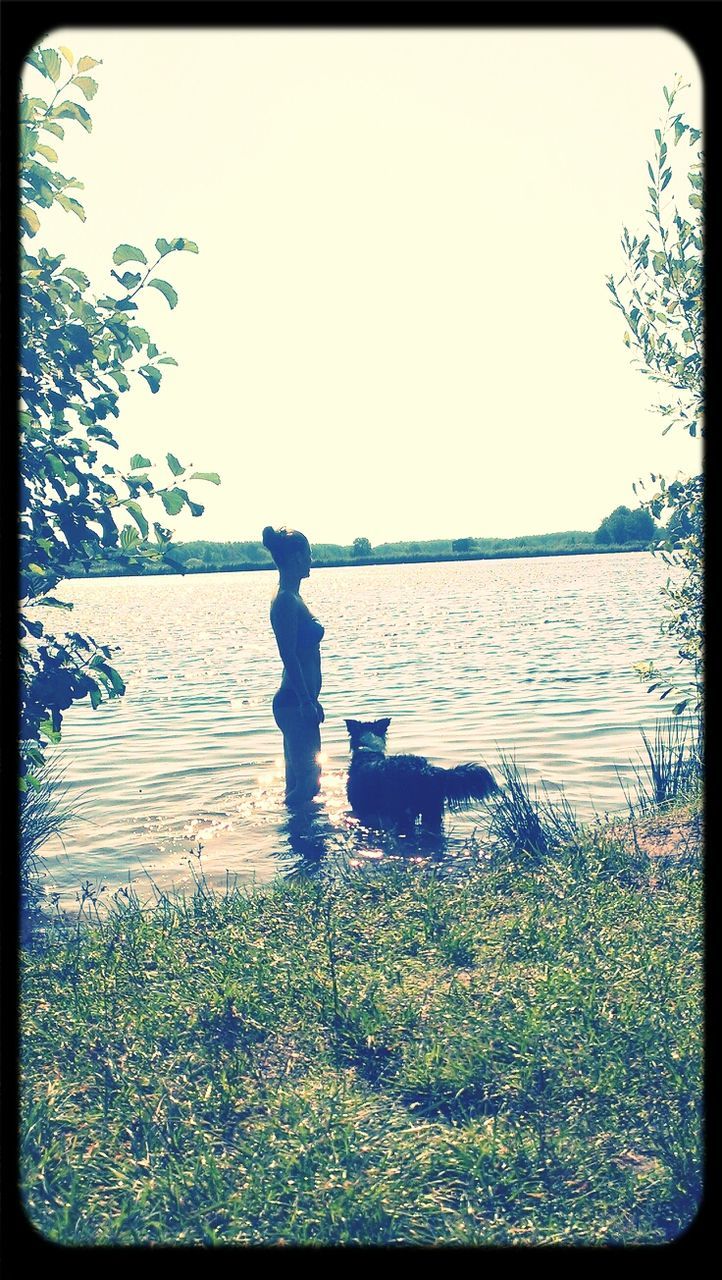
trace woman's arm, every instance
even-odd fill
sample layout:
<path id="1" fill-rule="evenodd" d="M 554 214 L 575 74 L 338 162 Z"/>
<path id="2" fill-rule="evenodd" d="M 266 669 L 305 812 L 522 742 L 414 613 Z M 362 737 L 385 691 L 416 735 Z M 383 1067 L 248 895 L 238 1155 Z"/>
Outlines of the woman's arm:
<path id="1" fill-rule="evenodd" d="M 283 592 L 278 594 L 271 607 L 271 621 L 288 682 L 299 697 L 302 713 L 316 717 L 317 703 L 309 694 L 297 652 L 298 620 L 299 606 L 292 596 Z"/>

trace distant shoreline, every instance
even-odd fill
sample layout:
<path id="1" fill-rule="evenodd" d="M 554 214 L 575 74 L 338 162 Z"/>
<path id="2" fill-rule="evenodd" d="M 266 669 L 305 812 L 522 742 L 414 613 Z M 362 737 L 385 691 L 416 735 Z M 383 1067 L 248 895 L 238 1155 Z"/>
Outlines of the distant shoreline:
<path id="1" fill-rule="evenodd" d="M 464 562 L 483 560 L 496 560 L 583 555 L 600 555 L 652 551 L 648 544 L 581 546 L 566 548 L 535 548 L 443 554 L 398 555 L 336 558 L 313 561 L 313 571 L 327 568 L 358 567 L 386 565 Z M 128 577 L 181 576 L 201 574 L 277 571 L 273 562 L 265 563 L 244 562 L 239 564 L 203 565 L 183 568 L 161 564 L 152 568 L 131 565 L 119 570 L 111 566 L 95 567 L 90 571 L 75 570 L 67 574 L 68 579 Z"/>

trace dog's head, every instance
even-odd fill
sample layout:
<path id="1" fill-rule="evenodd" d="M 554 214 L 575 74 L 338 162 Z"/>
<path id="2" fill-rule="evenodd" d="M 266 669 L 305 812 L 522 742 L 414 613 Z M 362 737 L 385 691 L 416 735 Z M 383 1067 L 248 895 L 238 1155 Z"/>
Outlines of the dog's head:
<path id="1" fill-rule="evenodd" d="M 386 735 L 390 722 L 390 718 L 385 718 L 372 722 L 362 722 L 351 719 L 345 720 L 350 739 L 350 745 L 352 752 L 362 748 L 379 753 L 384 755 L 386 748 Z"/>

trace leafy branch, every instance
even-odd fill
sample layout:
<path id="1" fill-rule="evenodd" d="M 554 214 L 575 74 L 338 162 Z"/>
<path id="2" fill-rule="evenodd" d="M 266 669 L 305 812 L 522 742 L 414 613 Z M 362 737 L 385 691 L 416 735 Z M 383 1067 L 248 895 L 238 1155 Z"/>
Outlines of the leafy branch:
<path id="1" fill-rule="evenodd" d="M 64 95 L 73 90 L 92 101 L 98 89 L 97 81 L 84 73 L 102 64 L 87 55 L 75 62 L 69 48 L 30 50 L 27 64 L 57 87 L 51 101 L 22 93 L 20 107 L 20 330 L 19 355 L 21 634 L 21 787 L 37 786 L 47 744 L 58 740 L 65 710 L 86 696 L 94 707 L 125 692 L 125 683 L 109 662 L 111 650 L 75 633 L 60 639 L 46 633 L 44 621 L 35 615 L 35 608 L 68 610 L 73 606 L 50 594 L 69 573 L 111 553 L 129 564 L 163 558 L 173 565 L 171 531 L 146 514 L 145 503 L 158 499 L 166 515 L 175 515 L 185 507 L 199 517 L 205 508 L 175 481 L 188 470 L 172 452 L 165 457 L 173 482 L 159 486 L 150 476 L 151 459 L 135 454 L 126 473 L 111 460 L 120 447 L 108 422 L 120 415 L 120 397 L 131 389 L 129 373 L 136 373 L 157 394 L 165 367 L 178 363 L 159 350 L 146 329 L 134 321 L 140 291 L 152 287 L 161 292 L 173 310 L 179 297 L 172 283 L 153 275 L 162 259 L 174 252 L 198 253 L 198 244 L 183 237 L 156 240 L 157 256 L 150 266 L 142 249 L 123 243 L 113 253 L 114 268 L 134 261 L 148 268 L 143 272 L 111 272 L 124 291 L 123 296 L 92 296 L 88 275 L 42 247 L 34 255 L 27 246 L 40 228 L 39 212 L 56 205 L 85 221 L 85 209 L 65 193 L 69 187 L 83 188 L 76 178 L 67 179 L 54 168 L 58 152 L 38 140 L 43 130 L 62 140 L 68 120 L 90 132 L 93 123 L 86 107 Z M 221 483 L 216 472 L 194 471 L 187 480 Z M 70 78 L 61 78 L 62 60 L 70 64 Z"/>

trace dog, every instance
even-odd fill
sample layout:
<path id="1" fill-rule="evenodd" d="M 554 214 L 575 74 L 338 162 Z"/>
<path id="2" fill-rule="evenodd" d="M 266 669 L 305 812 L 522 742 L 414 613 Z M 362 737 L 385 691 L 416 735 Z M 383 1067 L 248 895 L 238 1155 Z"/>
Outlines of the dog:
<path id="1" fill-rule="evenodd" d="M 466 807 L 475 800 L 482 800 L 500 790 L 491 773 L 477 764 L 462 764 L 449 768 L 434 766 L 424 757 L 407 754 L 386 755 L 386 735 L 390 722 L 390 717 L 370 722 L 345 719 L 350 739 L 351 757 L 347 782 L 347 796 L 353 812 L 368 825 L 382 826 L 389 822 L 401 829 L 411 830 L 419 818 L 423 827 L 437 830 L 441 827 L 445 805 L 454 811 Z"/>

